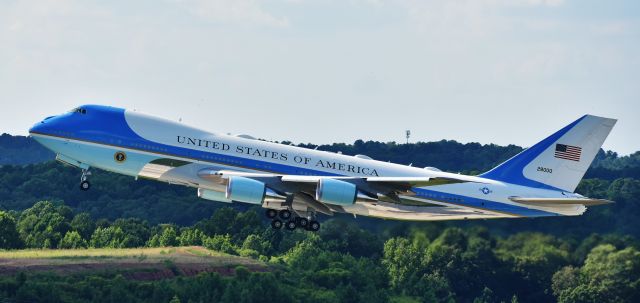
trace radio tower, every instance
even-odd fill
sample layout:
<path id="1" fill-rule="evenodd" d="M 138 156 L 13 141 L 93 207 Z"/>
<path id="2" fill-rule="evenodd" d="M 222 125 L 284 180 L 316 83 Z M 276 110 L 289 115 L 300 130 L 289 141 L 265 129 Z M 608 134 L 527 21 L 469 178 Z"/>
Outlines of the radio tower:
<path id="1" fill-rule="evenodd" d="M 411 133 L 411 131 L 409 130 L 407 130 L 405 131 L 406 135 L 406 143 L 409 144 L 409 140 Z"/>

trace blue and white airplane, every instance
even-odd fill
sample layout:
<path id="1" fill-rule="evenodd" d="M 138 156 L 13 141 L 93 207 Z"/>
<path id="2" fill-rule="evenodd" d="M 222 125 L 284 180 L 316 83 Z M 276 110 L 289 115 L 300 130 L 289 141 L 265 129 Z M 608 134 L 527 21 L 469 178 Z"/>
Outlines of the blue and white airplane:
<path id="1" fill-rule="evenodd" d="M 92 167 L 127 175 L 195 187 L 200 198 L 227 203 L 238 202 L 262 205 L 275 228 L 318 230 L 320 225 L 316 218 L 317 214 L 348 213 L 381 218 L 417 221 L 558 216 L 582 215 L 588 206 L 610 203 L 611 201 L 587 198 L 573 192 L 616 122 L 612 119 L 586 115 L 491 170 L 475 177 L 445 172 L 432 167 L 420 168 L 374 160 L 364 155 L 351 156 L 262 141 L 246 135 L 231 135 L 208 132 L 179 123 L 124 109 L 87 104 L 57 116 L 48 117 L 31 128 L 29 132 L 33 138 L 57 154 L 56 160 L 82 169 L 81 190 L 88 190 L 90 186 L 88 179 Z"/>

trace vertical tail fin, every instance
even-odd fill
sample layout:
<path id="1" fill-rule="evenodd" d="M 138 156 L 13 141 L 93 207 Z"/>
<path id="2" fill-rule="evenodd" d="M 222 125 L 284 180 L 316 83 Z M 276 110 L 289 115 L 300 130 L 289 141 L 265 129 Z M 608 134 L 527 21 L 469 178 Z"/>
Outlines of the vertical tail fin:
<path id="1" fill-rule="evenodd" d="M 617 120 L 589 115 L 585 115 L 572 123 L 531 147 L 525 150 L 491 170 L 481 175 L 482 177 L 514 184 L 532 187 L 552 189 L 573 192 L 589 167 L 606 138 L 615 124 Z"/>

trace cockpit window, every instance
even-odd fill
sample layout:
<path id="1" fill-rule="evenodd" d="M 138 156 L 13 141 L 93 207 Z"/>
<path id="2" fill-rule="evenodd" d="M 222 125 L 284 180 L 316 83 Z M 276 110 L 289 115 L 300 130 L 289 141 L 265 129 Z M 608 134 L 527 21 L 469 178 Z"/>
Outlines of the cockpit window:
<path id="1" fill-rule="evenodd" d="M 68 112 L 75 113 L 86 114 L 86 109 L 84 109 L 80 107 L 76 108 L 75 108 Z"/>

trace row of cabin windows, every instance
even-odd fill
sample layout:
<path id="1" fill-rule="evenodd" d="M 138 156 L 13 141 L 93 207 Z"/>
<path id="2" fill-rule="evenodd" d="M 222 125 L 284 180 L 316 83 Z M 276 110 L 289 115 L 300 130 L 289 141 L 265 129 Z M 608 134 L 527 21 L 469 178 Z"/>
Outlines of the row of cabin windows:
<path id="1" fill-rule="evenodd" d="M 451 197 L 442 195 L 432 194 L 425 194 L 425 197 L 440 200 L 442 200 L 454 202 L 461 202 L 464 200 L 461 198 Z"/>

